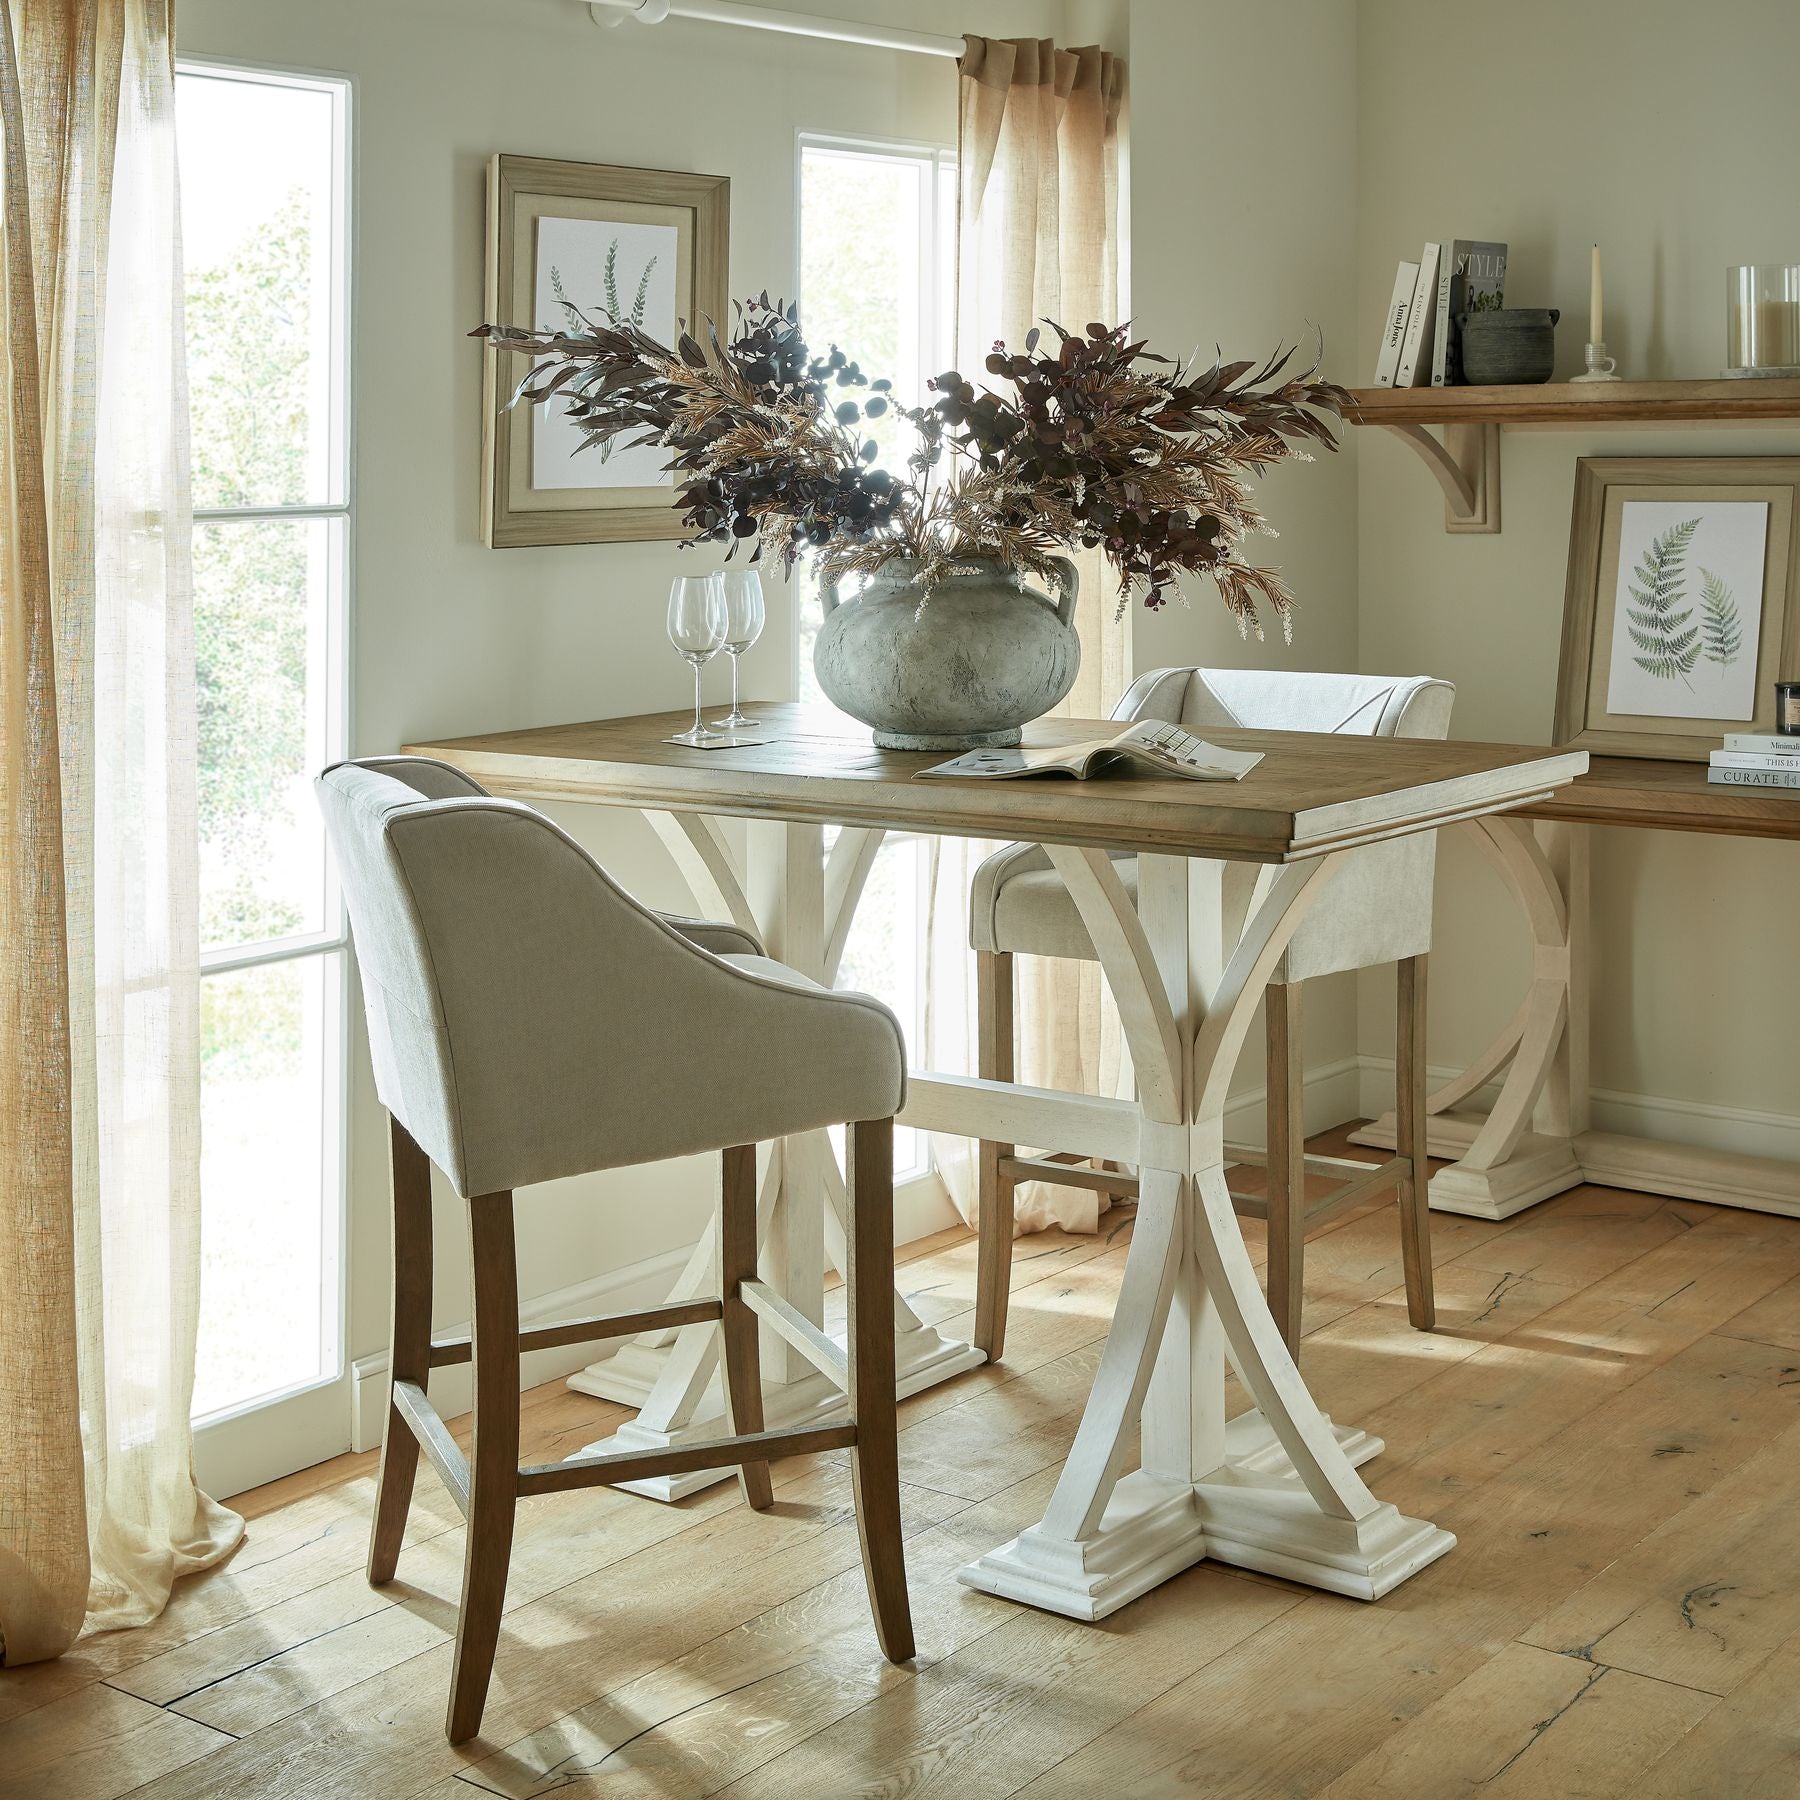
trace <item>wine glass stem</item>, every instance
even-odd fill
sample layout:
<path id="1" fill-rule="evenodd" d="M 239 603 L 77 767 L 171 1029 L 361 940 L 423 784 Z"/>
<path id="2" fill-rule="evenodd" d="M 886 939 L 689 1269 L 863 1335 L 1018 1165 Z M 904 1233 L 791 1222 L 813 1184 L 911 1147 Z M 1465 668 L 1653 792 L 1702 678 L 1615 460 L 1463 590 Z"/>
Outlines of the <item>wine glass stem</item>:
<path id="1" fill-rule="evenodd" d="M 739 712 L 738 689 L 738 668 L 739 652 L 733 650 L 731 654 L 732 677 L 732 695 L 731 714 L 735 719 Z"/>
<path id="2" fill-rule="evenodd" d="M 701 684 L 702 666 L 697 660 L 693 663 L 694 683 L 694 716 L 691 730 L 696 736 L 700 734 L 702 729 L 701 713 L 702 709 Z"/>

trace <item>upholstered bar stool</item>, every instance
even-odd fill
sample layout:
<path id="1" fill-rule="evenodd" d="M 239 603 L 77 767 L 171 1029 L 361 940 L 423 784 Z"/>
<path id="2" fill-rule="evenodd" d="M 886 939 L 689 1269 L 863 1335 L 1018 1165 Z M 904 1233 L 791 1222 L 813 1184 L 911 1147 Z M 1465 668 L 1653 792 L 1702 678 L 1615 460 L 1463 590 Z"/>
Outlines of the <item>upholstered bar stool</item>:
<path id="1" fill-rule="evenodd" d="M 900 1530 L 893 1335 L 892 1120 L 904 1097 L 904 1043 L 893 1015 L 866 995 L 830 992 L 766 957 L 747 931 L 658 915 L 635 902 L 569 837 L 532 808 L 492 797 L 458 770 L 424 758 L 385 758 L 331 767 L 316 784 L 348 902 L 364 992 L 377 1090 L 391 1117 L 394 1230 L 392 1382 L 367 1573 L 376 1586 L 393 1578 L 421 1448 L 468 1521 L 447 1729 L 451 1743 L 478 1731 L 496 1648 L 518 1498 L 735 1463 L 750 1507 L 771 1506 L 770 1460 L 848 1447 L 865 1574 L 880 1647 L 892 1661 L 914 1654 Z M 513 1190 L 560 1177 L 711 1151 L 723 1152 L 718 1297 L 519 1331 Z M 721 1326 L 731 1436 L 656 1453 L 581 1454 L 559 1463 L 520 1467 L 519 1353 L 713 1320 Z M 757 1279 L 755 1144 L 840 1122 L 848 1126 L 848 1354 Z M 757 1319 L 763 1317 L 848 1388 L 849 1423 L 809 1429 L 763 1430 Z M 472 1336 L 432 1339 L 431 1163 L 467 1202 L 475 1286 Z M 425 1393 L 430 1369 L 472 1361 L 475 1401 L 473 1455 L 466 1461 Z"/>
<path id="2" fill-rule="evenodd" d="M 1272 978 L 1267 997 L 1267 1181 L 1265 1197 L 1232 1196 L 1239 1212 L 1268 1219 L 1268 1303 L 1290 1349 L 1300 1336 L 1304 1234 L 1308 1223 L 1392 1185 L 1397 1190 L 1410 1320 L 1422 1330 L 1434 1324 L 1426 1191 L 1424 1061 L 1425 971 L 1430 939 L 1435 834 L 1423 833 L 1353 851 L 1300 927 Z M 1455 687 L 1442 680 L 1303 672 L 1174 668 L 1149 672 L 1134 683 L 1112 713 L 1117 720 L 1161 719 L 1198 733 L 1220 727 L 1440 738 L 1447 735 Z M 1374 1172 L 1345 1159 L 1309 1158 L 1304 1150 L 1300 985 L 1312 976 L 1398 963 L 1397 1156 Z M 978 963 L 979 1073 L 988 1079 L 1013 1078 L 1014 954 L 1097 960 L 1077 909 L 1040 845 L 1017 845 L 989 857 L 976 872 L 971 899 L 971 939 Z M 980 1147 L 976 1345 L 997 1361 L 1004 1347 L 1016 1183 L 1030 1178 L 1083 1186 L 1117 1198 L 1136 1195 L 1136 1179 L 1058 1151 L 1021 1158 L 1010 1144 L 983 1141 Z M 1308 1210 L 1304 1189 L 1308 1167 L 1350 1182 Z M 1136 858 L 1114 858 L 1122 883 L 1136 896 Z"/>

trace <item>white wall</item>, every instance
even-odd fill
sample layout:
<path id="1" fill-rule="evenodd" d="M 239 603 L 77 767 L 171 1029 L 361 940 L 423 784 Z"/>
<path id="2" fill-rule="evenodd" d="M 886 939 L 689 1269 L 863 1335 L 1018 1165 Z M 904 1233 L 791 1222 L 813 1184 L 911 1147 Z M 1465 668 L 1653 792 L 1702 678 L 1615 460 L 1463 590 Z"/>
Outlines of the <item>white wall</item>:
<path id="1" fill-rule="evenodd" d="M 1603 245 L 1608 343 L 1629 378 L 1716 376 L 1723 360 L 1726 265 L 1800 257 L 1794 178 L 1800 143 L 1790 77 L 1800 62 L 1800 9 L 1787 0 L 1723 0 L 1701 9 L 1683 0 L 1512 0 L 1500 13 L 1448 15 L 1435 0 L 1361 0 L 1357 52 L 1360 133 L 1356 281 L 1360 307 L 1354 374 L 1367 381 L 1395 263 L 1428 239 L 1466 235 L 1507 241 L 1509 303 L 1560 306 L 1558 379 L 1579 372 L 1586 333 L 1589 244 Z M 1800 1108 L 1783 1026 L 1800 1004 L 1800 965 L 1790 952 L 1800 871 L 1792 846 L 1639 832 L 1596 833 L 1594 1071 L 1602 1127 L 1670 1133 L 1754 1152 L 1800 1156 Z M 1408 449 L 1374 432 L 1361 449 L 1359 596 L 1363 666 L 1428 671 L 1458 682 L 1456 736 L 1544 743 L 1551 734 L 1575 459 L 1584 455 L 1800 454 L 1800 430 L 1507 432 L 1500 535 L 1446 536 L 1438 490 Z M 1526 970 L 1523 928 L 1474 859 L 1451 844 L 1442 859 L 1431 1011 L 1431 1060 L 1460 1068 L 1477 1054 L 1515 1005 Z M 1365 984 L 1361 1043 L 1373 1057 L 1392 1056 L 1386 982 Z"/>
<path id="2" fill-rule="evenodd" d="M 485 166 L 494 151 L 724 174 L 732 178 L 730 285 L 736 295 L 794 290 L 796 133 L 803 128 L 951 144 L 955 137 L 955 68 L 947 61 L 683 22 L 600 30 L 573 0 L 182 0 L 179 51 L 353 76 L 356 227 L 354 361 L 356 475 L 353 753 L 375 753 L 420 739 L 681 706 L 690 680 L 662 635 L 668 577 L 685 566 L 674 543 L 487 551 L 477 536 L 481 347 L 465 335 L 482 317 Z M 533 1189 L 519 1204 L 521 1288 L 529 1298 L 672 1250 L 697 1235 L 710 1189 L 705 1166 L 694 1164 Z M 357 1022 L 352 1116 L 350 1357 L 386 1343 L 385 1142 Z M 885 17 L 923 29 L 1056 34 L 1063 18 L 1056 0 L 920 1 L 904 7 L 834 0 L 838 16 Z M 651 903 L 686 909 L 687 898 L 641 820 L 566 808 L 558 815 Z M 747 693 L 777 697 L 792 691 L 787 596 L 774 593 L 768 633 L 744 662 Z M 462 1211 L 439 1193 L 439 1312 L 447 1322 L 468 1316 Z M 709 670 L 709 692 L 722 699 L 729 671 Z"/>
<path id="3" fill-rule="evenodd" d="M 1347 382 L 1357 371 L 1360 345 L 1353 281 L 1357 154 L 1355 13 L 1343 0 L 1284 0 L 1279 6 L 1247 6 L 1232 0 L 1135 0 L 1130 8 L 1132 311 L 1138 331 L 1166 354 L 1263 356 L 1279 341 L 1309 346 L 1323 333 L 1326 376 Z M 1297 597 L 1294 641 L 1242 639 L 1209 583 L 1191 583 L 1186 605 L 1132 614 L 1134 670 L 1183 663 L 1355 670 L 1359 665 L 1357 606 L 1357 442 L 1348 433 L 1342 451 L 1276 470 L 1259 496 L 1280 537 L 1250 547 L 1256 559 L 1280 565 Z M 1355 1051 L 1355 981 L 1347 976 L 1308 984 L 1305 1014 L 1314 1126 L 1346 1117 L 1355 1095 L 1340 1073 Z M 1261 1086 L 1261 1039 L 1252 1035 L 1235 1086 L 1239 1092 Z"/>

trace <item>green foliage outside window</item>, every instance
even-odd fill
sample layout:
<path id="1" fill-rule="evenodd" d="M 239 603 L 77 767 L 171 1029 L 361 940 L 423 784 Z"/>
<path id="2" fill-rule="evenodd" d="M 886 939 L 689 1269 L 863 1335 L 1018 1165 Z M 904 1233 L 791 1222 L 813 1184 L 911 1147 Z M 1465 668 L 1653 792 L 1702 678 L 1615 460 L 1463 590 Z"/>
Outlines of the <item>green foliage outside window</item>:
<path id="1" fill-rule="evenodd" d="M 254 876 L 266 865 L 285 794 L 304 758 L 308 540 L 323 527 L 299 522 L 247 521 L 203 524 L 195 532 L 195 617 L 200 746 L 199 793 L 203 866 L 213 877 L 203 882 L 202 943 L 211 945 L 253 941 L 294 932 L 305 923 L 294 903 L 259 892 Z M 295 504 L 305 502 L 311 381 L 310 226 L 302 195 L 294 193 L 224 261 L 188 272 L 187 315 L 194 504 L 198 508 Z"/>

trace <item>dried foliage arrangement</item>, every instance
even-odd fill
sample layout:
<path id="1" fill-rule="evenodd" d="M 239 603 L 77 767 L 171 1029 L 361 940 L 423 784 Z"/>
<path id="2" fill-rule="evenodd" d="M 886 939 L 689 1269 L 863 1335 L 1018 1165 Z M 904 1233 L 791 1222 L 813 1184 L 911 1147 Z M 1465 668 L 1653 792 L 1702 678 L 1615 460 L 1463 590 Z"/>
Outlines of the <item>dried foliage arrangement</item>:
<path id="1" fill-rule="evenodd" d="M 838 348 L 813 356 L 795 308 L 764 295 L 741 306 L 728 343 L 707 323 L 704 344 L 684 329 L 671 350 L 628 319 L 585 317 L 585 329 L 540 332 L 484 324 L 472 335 L 536 359 L 509 403 L 563 401 L 589 444 L 642 443 L 666 449 L 691 542 L 745 543 L 791 564 L 810 549 L 824 578 L 869 573 L 898 557 L 912 560 L 920 590 L 928 592 L 969 557 L 997 558 L 1016 573 L 1054 580 L 1053 553 L 1098 546 L 1119 573 L 1121 608 L 1138 591 L 1151 608 L 1164 604 L 1180 570 L 1210 575 L 1241 628 L 1261 633 L 1259 606 L 1270 605 L 1289 632 L 1292 597 L 1276 573 L 1244 559 L 1245 536 L 1271 530 L 1250 496 L 1249 481 L 1277 462 L 1307 458 L 1308 445 L 1337 446 L 1328 421 L 1348 404 L 1348 394 L 1309 371 L 1284 374 L 1294 352 L 1204 369 L 1154 355 L 1123 326 L 1090 325 L 1079 335 L 1051 322 L 1052 346 L 1034 328 L 1019 354 L 996 343 L 985 368 L 1007 391 L 980 387 L 953 369 L 928 383 L 936 398 L 901 413 L 917 434 L 904 477 L 876 466 L 877 448 L 860 427 L 892 406 L 890 381 L 871 380 Z"/>

